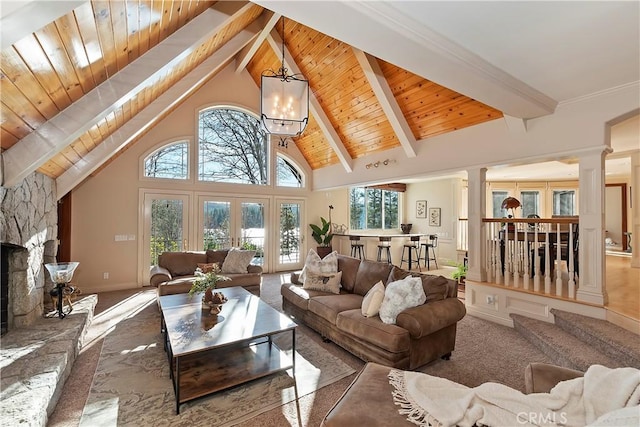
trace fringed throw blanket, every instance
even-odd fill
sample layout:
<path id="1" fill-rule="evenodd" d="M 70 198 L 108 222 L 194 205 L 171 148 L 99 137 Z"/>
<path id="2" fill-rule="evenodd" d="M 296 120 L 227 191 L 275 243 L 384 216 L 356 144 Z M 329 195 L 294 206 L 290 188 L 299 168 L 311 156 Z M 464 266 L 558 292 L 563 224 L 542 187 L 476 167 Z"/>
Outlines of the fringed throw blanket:
<path id="1" fill-rule="evenodd" d="M 548 393 L 524 394 L 507 386 L 495 383 L 485 383 L 473 389 L 446 379 L 409 371 L 392 370 L 389 374 L 390 383 L 394 388 L 393 395 L 394 403 L 400 406 L 399 412 L 415 425 L 436 427 L 449 426 L 533 426 L 640 425 L 640 370 L 632 368 L 611 369 L 598 365 L 592 365 L 583 377 L 561 382 Z"/>

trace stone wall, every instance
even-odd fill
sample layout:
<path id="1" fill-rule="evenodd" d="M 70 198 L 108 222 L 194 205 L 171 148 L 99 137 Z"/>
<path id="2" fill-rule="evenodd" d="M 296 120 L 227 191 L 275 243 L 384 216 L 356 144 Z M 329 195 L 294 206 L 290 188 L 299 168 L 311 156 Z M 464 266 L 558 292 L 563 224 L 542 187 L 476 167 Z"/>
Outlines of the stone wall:
<path id="1" fill-rule="evenodd" d="M 9 294 L 10 326 L 20 327 L 27 326 L 43 315 L 43 300 L 45 289 L 45 283 L 50 282 L 43 263 L 55 261 L 57 249 L 57 200 L 54 180 L 36 172 L 24 179 L 21 183 L 9 188 L 0 187 L 0 243 L 21 247 L 12 251 L 9 258 Z"/>

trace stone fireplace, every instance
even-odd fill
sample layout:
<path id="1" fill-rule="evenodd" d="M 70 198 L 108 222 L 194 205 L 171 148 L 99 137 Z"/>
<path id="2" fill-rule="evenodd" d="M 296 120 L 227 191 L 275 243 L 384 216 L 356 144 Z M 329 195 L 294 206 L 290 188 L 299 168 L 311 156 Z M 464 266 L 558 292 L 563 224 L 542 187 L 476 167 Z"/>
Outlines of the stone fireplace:
<path id="1" fill-rule="evenodd" d="M 2 290 L 2 304 L 7 306 L 2 323 L 10 329 L 28 326 L 44 314 L 44 294 L 52 288 L 44 263 L 54 262 L 57 250 L 57 201 L 54 181 L 46 176 L 36 172 L 27 177 L 19 184 L 10 188 L 0 187 L 0 238 L 2 257 L 2 286 L 7 288 Z"/>

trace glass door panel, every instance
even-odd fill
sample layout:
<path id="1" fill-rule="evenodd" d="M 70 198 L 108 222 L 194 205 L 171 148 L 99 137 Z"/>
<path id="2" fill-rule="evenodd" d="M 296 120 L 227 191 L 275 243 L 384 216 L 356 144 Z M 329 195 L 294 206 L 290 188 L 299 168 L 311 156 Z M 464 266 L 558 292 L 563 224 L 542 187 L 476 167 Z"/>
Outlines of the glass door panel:
<path id="1" fill-rule="evenodd" d="M 202 205 L 203 209 L 202 213 L 203 217 L 202 223 L 203 225 L 202 230 L 203 246 L 203 250 L 228 248 L 232 246 L 232 217 L 231 213 L 232 207 L 232 202 L 220 200 L 205 200 Z"/>
<path id="2" fill-rule="evenodd" d="M 276 270 L 298 269 L 302 267 L 304 260 L 304 254 L 302 253 L 303 243 L 303 239 L 301 233 L 301 226 L 303 205 L 301 201 L 278 201 L 279 226 L 278 235 L 279 239 L 277 263 Z"/>
<path id="3" fill-rule="evenodd" d="M 241 217 L 238 244 L 239 247 L 249 250 L 255 250 L 256 254 L 252 262 L 254 264 L 264 266 L 264 252 L 266 232 L 265 223 L 265 202 L 254 202 L 242 201 L 240 204 L 240 213 Z"/>

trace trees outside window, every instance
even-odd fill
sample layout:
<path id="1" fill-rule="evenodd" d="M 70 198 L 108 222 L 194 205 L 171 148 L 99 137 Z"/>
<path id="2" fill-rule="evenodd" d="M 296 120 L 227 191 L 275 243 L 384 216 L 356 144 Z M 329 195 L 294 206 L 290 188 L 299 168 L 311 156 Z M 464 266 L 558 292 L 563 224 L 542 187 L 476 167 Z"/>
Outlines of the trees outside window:
<path id="1" fill-rule="evenodd" d="M 258 119 L 240 110 L 225 108 L 212 108 L 200 112 L 199 119 L 199 136 L 198 179 L 202 181 L 208 181 L 260 185 L 268 185 L 268 169 L 267 134 L 261 127 Z"/>
<path id="2" fill-rule="evenodd" d="M 301 188 L 303 184 L 302 174 L 299 170 L 293 163 L 279 155 L 276 158 L 276 174 L 277 176 L 276 185 L 283 187 L 292 187 Z"/>
<path id="3" fill-rule="evenodd" d="M 389 229 L 398 228 L 399 210 L 399 192 L 359 187 L 355 187 L 350 190 L 350 229 Z"/>
<path id="4" fill-rule="evenodd" d="M 187 179 L 189 167 L 188 155 L 189 145 L 188 141 L 181 141 L 176 143 L 171 143 L 158 149 L 146 157 L 144 161 L 144 177 L 176 179 Z"/>

